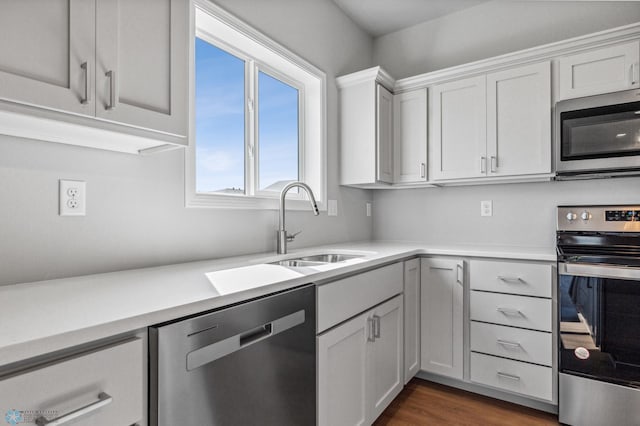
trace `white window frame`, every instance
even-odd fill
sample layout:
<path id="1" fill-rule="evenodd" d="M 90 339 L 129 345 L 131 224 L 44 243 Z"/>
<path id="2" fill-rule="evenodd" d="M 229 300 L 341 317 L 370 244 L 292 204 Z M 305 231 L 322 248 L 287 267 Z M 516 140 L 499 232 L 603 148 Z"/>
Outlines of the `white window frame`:
<path id="1" fill-rule="evenodd" d="M 253 104 L 257 110 L 257 90 L 253 86 L 257 80 L 257 72 L 261 71 L 297 89 L 299 94 L 298 110 L 299 114 L 299 178 L 312 188 L 320 209 L 326 211 L 326 74 L 308 62 L 252 28 L 216 5 L 206 0 L 196 0 L 191 21 L 192 28 L 190 46 L 190 106 L 189 145 L 186 150 L 185 161 L 185 207 L 204 207 L 242 209 L 278 209 L 278 193 L 271 191 L 261 191 L 253 186 L 259 179 L 258 161 L 259 157 L 258 123 L 253 116 L 254 112 L 249 107 L 250 102 L 245 102 L 245 167 L 248 172 L 244 175 L 250 177 L 245 184 L 245 191 L 254 195 L 201 193 L 196 192 L 195 99 L 195 40 L 196 36 L 244 60 L 246 69 L 255 74 L 245 79 L 245 95 L 253 97 Z M 291 192 L 287 198 L 287 209 L 308 209 L 307 194 Z M 247 155 L 250 143 L 254 144 L 254 156 Z"/>

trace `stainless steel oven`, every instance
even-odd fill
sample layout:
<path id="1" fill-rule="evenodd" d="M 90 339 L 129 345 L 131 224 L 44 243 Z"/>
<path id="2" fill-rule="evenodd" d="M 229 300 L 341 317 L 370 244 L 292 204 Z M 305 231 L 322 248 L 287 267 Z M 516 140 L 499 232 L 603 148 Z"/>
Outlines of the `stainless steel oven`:
<path id="1" fill-rule="evenodd" d="M 556 104 L 555 119 L 556 171 L 559 179 L 594 176 L 631 175 L 640 174 L 640 89 L 626 91 L 563 101 Z"/>
<path id="2" fill-rule="evenodd" d="M 640 205 L 634 206 L 580 206 L 558 207 L 558 229 L 557 227 L 559 332 L 558 350 L 559 370 L 559 418 L 562 423 L 574 425 L 640 425 Z"/>

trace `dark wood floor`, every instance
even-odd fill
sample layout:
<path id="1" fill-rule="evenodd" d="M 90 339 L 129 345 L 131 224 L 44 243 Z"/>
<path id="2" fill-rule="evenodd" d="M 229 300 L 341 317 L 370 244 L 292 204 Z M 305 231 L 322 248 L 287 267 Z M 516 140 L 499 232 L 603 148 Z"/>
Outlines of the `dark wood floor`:
<path id="1" fill-rule="evenodd" d="M 558 425 L 557 416 L 505 402 L 422 380 L 414 378 L 378 419 L 373 425 L 378 426 L 438 425 L 516 425 L 520 426 L 547 425 Z"/>

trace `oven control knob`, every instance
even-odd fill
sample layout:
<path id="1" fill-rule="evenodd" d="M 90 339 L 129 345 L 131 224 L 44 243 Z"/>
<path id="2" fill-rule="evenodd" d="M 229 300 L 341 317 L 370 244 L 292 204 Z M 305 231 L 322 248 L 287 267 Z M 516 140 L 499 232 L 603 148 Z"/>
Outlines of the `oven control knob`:
<path id="1" fill-rule="evenodd" d="M 577 218 L 577 215 L 575 213 L 571 212 L 568 212 L 566 216 L 567 220 L 571 222 Z"/>
<path id="2" fill-rule="evenodd" d="M 580 216 L 582 220 L 586 221 L 590 220 L 592 216 L 591 215 L 588 211 L 583 211 Z"/>

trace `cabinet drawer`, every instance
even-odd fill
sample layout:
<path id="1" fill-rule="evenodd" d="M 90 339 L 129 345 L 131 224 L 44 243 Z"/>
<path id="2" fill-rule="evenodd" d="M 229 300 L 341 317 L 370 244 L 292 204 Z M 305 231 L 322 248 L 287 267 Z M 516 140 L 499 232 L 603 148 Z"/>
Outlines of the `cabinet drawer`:
<path id="1" fill-rule="evenodd" d="M 552 340 L 552 334 L 547 332 L 541 332 L 472 321 L 470 328 L 470 343 L 472 351 L 488 354 L 550 366 L 552 366 L 552 357 L 553 353 Z"/>
<path id="2" fill-rule="evenodd" d="M 553 373 L 550 367 L 541 366 L 475 353 L 471 353 L 470 368 L 470 374 L 471 381 L 508 391 L 517 393 L 537 398 L 548 401 L 552 401 L 553 397 Z"/>
<path id="3" fill-rule="evenodd" d="M 317 332 L 319 333 L 364 311 L 403 291 L 403 262 L 394 264 L 335 281 L 319 286 L 317 292 Z"/>
<path id="4" fill-rule="evenodd" d="M 470 285 L 471 289 L 476 289 L 497 292 L 552 298 L 552 284 L 553 270 L 551 264 L 538 264 L 515 262 L 472 260 L 470 268 Z"/>
<path id="5" fill-rule="evenodd" d="M 143 414 L 143 348 L 141 339 L 135 339 L 127 342 L 34 369 L 0 380 L 0 412 L 5 413 L 9 410 L 16 410 L 20 412 L 24 423 L 32 425 L 41 414 L 49 420 L 61 417 L 85 406 L 83 413 L 70 422 L 75 426 L 96 426 L 131 425 L 141 421 Z"/>
<path id="6" fill-rule="evenodd" d="M 552 331 L 552 303 L 551 299 L 545 299 L 523 296 L 504 294 L 481 292 L 483 291 L 472 291 L 470 303 L 470 316 L 471 320 L 486 322 L 550 332 Z"/>

